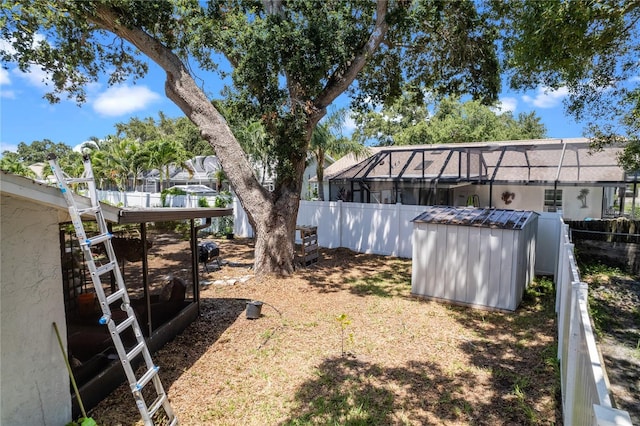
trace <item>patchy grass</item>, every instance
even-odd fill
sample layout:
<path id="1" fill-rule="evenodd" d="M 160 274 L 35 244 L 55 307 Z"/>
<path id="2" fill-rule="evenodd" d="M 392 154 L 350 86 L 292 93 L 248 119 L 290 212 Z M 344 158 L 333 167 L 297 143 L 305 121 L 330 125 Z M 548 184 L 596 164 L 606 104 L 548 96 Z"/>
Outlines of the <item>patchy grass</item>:
<path id="1" fill-rule="evenodd" d="M 346 249 L 322 250 L 320 263 L 285 278 L 265 277 L 234 285 L 212 285 L 201 288 L 201 316 L 188 329 L 153 356 L 181 425 L 479 425 L 556 425 L 559 417 L 555 337 L 554 293 L 544 279 L 532 285 L 521 307 L 514 313 L 485 311 L 424 300 L 411 296 L 411 260 L 354 253 Z M 142 424 L 127 386 L 122 386 L 90 413 L 102 425 Z M 253 254 L 249 240 L 218 241 L 226 259 L 238 264 L 249 264 Z M 247 320 L 243 314 L 246 300 L 264 300 L 261 319 Z M 225 266 L 221 271 L 206 273 L 207 281 L 247 274 L 246 269 Z"/>

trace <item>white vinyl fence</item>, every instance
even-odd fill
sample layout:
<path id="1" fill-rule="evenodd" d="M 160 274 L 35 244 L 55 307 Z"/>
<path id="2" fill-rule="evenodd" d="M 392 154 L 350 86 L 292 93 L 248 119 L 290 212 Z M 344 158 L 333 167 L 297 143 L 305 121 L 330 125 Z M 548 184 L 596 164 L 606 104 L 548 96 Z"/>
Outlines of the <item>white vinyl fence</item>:
<path id="1" fill-rule="evenodd" d="M 411 258 L 413 247 L 413 225 L 412 220 L 425 210 L 425 206 L 394 204 L 373 204 L 351 203 L 339 201 L 301 201 L 296 224 L 318 227 L 319 246 L 327 248 L 345 247 L 358 252 Z M 542 275 L 552 275 L 556 271 L 561 218 L 557 213 L 540 213 L 538 220 L 538 236 L 536 246 L 535 273 Z M 238 236 L 253 237 L 253 232 L 238 202 L 234 203 L 235 231 Z M 299 244 L 299 235 L 295 235 Z"/>
<path id="2" fill-rule="evenodd" d="M 413 219 L 424 211 L 424 206 L 395 204 L 374 204 L 350 203 L 339 201 L 301 201 L 296 224 L 318 227 L 319 246 L 327 248 L 345 247 L 358 252 L 411 258 L 413 247 Z M 539 213 L 535 268 L 536 274 L 551 275 L 556 271 L 560 230 L 560 216 L 555 213 Z M 98 191 L 99 199 L 115 206 L 128 207 L 162 207 L 161 193 Z M 233 200 L 234 216 L 234 234 L 243 237 L 253 237 L 254 233 L 246 214 L 235 196 Z M 199 196 L 180 195 L 166 197 L 167 207 L 198 207 Z M 216 197 L 205 197 L 210 206 L 214 205 Z M 298 234 L 296 242 L 300 242 Z"/>
<path id="3" fill-rule="evenodd" d="M 135 192 L 103 191 L 97 190 L 99 200 L 120 207 L 163 207 L 161 197 L 161 193 Z M 180 207 L 193 208 L 198 207 L 199 200 L 203 198 L 207 200 L 209 206 L 213 207 L 216 197 L 214 196 L 180 195 L 167 195 L 165 202 L 167 207 Z"/>
<path id="4" fill-rule="evenodd" d="M 588 312 L 587 285 L 581 281 L 574 257 L 573 244 L 570 243 L 568 225 L 562 224 L 558 267 L 556 277 L 556 310 L 558 321 L 558 358 L 560 362 L 563 413 L 565 425 L 632 425 L 630 417 L 626 411 L 618 410 L 612 407 L 608 381 L 605 368 L 601 362 L 591 324 L 591 320 Z"/>

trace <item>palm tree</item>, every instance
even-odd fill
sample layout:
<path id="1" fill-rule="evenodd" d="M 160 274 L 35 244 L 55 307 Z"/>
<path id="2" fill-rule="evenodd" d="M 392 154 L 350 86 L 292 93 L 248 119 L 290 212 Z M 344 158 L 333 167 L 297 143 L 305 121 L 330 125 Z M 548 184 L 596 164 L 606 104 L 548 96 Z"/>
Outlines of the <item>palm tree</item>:
<path id="1" fill-rule="evenodd" d="M 318 198 L 324 201 L 324 169 L 325 155 L 330 155 L 336 157 L 340 157 L 352 153 L 357 157 L 368 155 L 368 148 L 355 140 L 344 137 L 341 133 L 345 118 L 346 112 L 343 108 L 330 114 L 325 120 L 318 124 L 314 130 L 310 143 L 309 150 L 316 159 L 316 175 L 318 183 Z"/>
<path id="2" fill-rule="evenodd" d="M 168 182 L 171 165 L 187 169 L 191 174 L 192 170 L 187 166 L 188 154 L 182 144 L 176 141 L 164 139 L 149 141 L 145 146 L 148 152 L 147 161 L 147 165 L 151 168 L 155 168 L 159 170 L 160 176 L 161 190 L 165 189 L 165 181 Z"/>
<path id="3" fill-rule="evenodd" d="M 214 177 L 216 181 L 216 190 L 219 194 L 222 190 L 222 187 L 224 182 L 228 180 L 225 173 L 223 169 L 219 167 L 213 174 Z"/>
<path id="4" fill-rule="evenodd" d="M 36 178 L 36 173 L 27 166 L 24 162 L 20 160 L 16 157 L 10 156 L 5 156 L 0 159 L 0 169 L 9 173 L 26 177 L 31 178 Z"/>
<path id="5" fill-rule="evenodd" d="M 238 140 L 248 157 L 254 165 L 260 165 L 261 171 L 256 173 L 260 178 L 260 183 L 264 185 L 266 176 L 271 173 L 271 165 L 267 151 L 267 142 L 268 136 L 263 124 L 259 121 L 253 121 L 236 130 Z"/>
<path id="6" fill-rule="evenodd" d="M 111 157 L 109 153 L 112 144 L 116 143 L 117 139 L 111 136 L 101 139 L 96 137 L 92 137 L 81 145 L 81 150 L 83 154 L 90 154 L 94 177 L 98 188 L 104 188 L 108 182 L 116 183 L 116 176 L 117 172 L 114 170 Z M 84 169 L 82 164 L 82 160 L 80 159 L 74 162 L 76 170 L 76 175 L 80 175 Z"/>
<path id="7" fill-rule="evenodd" d="M 129 139 L 122 139 L 115 141 L 109 145 L 108 154 L 112 167 L 117 173 L 116 180 L 119 190 L 126 190 L 128 180 L 129 176 L 132 176 L 134 190 L 137 184 L 137 175 L 141 172 L 144 165 L 147 160 L 148 150 L 144 150 L 140 142 Z"/>

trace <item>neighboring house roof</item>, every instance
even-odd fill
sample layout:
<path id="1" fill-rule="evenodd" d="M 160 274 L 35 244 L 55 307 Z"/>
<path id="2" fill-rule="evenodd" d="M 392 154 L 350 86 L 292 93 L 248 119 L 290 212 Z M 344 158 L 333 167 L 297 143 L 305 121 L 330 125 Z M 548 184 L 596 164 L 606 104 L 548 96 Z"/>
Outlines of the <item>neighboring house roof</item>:
<path id="1" fill-rule="evenodd" d="M 48 169 L 48 165 L 42 162 L 37 162 L 39 163 L 35 163 L 28 166 L 35 174 L 37 179 L 41 180 L 45 179 L 43 177 L 43 173 L 46 167 Z"/>
<path id="2" fill-rule="evenodd" d="M 355 180 L 367 181 L 397 180 L 453 182 L 534 183 L 549 183 L 557 182 L 567 184 L 599 183 L 610 184 L 625 182 L 628 178 L 617 159 L 622 147 L 610 146 L 595 153 L 591 151 L 588 140 L 580 137 L 580 139 L 556 139 L 433 145 L 398 146 L 378 148 L 373 155 L 365 160 L 332 174 L 329 179 L 339 181 Z"/>
<path id="3" fill-rule="evenodd" d="M 183 190 L 186 193 L 190 195 L 203 196 L 213 196 L 217 195 L 217 191 L 205 185 L 195 184 L 191 185 L 176 185 L 171 188 Z"/>
<path id="4" fill-rule="evenodd" d="M 366 158 L 378 152 L 384 148 L 378 147 L 368 147 L 368 153 L 364 155 L 357 156 L 351 153 L 345 155 L 337 160 L 333 160 L 331 164 L 324 169 L 324 179 L 327 180 L 338 174 L 348 168 L 356 164 Z M 317 177 L 313 177 L 310 181 L 315 182 L 317 181 Z"/>
<path id="5" fill-rule="evenodd" d="M 171 165 L 169 168 L 170 181 L 207 181 L 214 180 L 214 173 L 222 167 L 217 156 L 210 155 L 208 156 L 197 156 L 185 162 L 187 169 Z M 157 168 L 143 173 L 143 178 L 148 180 L 159 179 L 160 174 Z"/>

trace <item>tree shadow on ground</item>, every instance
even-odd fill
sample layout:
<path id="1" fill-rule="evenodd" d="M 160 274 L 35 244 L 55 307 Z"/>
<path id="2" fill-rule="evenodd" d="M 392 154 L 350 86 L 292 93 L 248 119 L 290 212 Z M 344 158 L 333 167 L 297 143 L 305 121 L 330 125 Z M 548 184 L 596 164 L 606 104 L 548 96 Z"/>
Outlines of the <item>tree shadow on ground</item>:
<path id="1" fill-rule="evenodd" d="M 425 425 L 470 420 L 474 417 L 473 412 L 479 407 L 474 407 L 456 393 L 465 381 L 472 379 L 472 375 L 463 373 L 454 376 L 446 374 L 436 364 L 419 361 L 410 362 L 406 366 L 391 368 L 383 368 L 375 363 L 348 357 L 328 358 L 316 368 L 315 374 L 316 378 L 303 384 L 294 397 L 298 407 L 291 411 L 288 419 L 280 424 L 287 425 L 316 424 L 365 425 L 418 424 Z"/>
<path id="2" fill-rule="evenodd" d="M 306 279 L 311 287 L 322 293 L 331 293 L 347 291 L 359 296 L 398 297 L 407 296 L 411 283 L 411 260 L 377 255 L 357 253 L 345 248 L 326 250 L 321 249 L 320 253 L 321 261 L 308 268 L 304 268 L 297 270 L 302 278 Z M 366 262 L 361 261 L 366 258 Z"/>
<path id="3" fill-rule="evenodd" d="M 162 380 L 170 384 L 174 381 L 188 368 L 196 362 L 245 311 L 247 300 L 232 298 L 202 298 L 199 317 L 174 339 L 173 344 L 158 351 L 167 364 L 165 376 Z"/>
<path id="4" fill-rule="evenodd" d="M 559 399 L 560 393 L 556 356 L 554 312 L 552 295 L 548 294 L 539 299 L 527 301 L 516 313 L 491 312 L 451 305 L 447 307 L 451 316 L 472 331 L 471 337 L 461 336 L 457 344 L 468 356 L 469 364 L 461 368 L 444 370 L 440 365 L 422 360 L 409 361 L 406 365 L 389 368 L 362 359 L 342 357 L 326 359 L 316 370 L 314 379 L 304 383 L 295 395 L 296 407 L 282 425 L 316 424 L 366 425 L 389 424 L 438 424 L 521 425 L 562 424 Z M 541 339 L 536 333 L 544 333 L 549 338 Z M 480 383 L 475 381 L 484 376 L 488 378 Z"/>
<path id="5" fill-rule="evenodd" d="M 560 384 L 557 357 L 555 310 L 555 292 L 549 284 L 546 289 L 528 291 L 519 308 L 513 313 L 487 311 L 451 305 L 450 309 L 456 313 L 453 317 L 469 329 L 474 330 L 474 336 L 462 343 L 461 347 L 469 356 L 471 364 L 490 373 L 492 386 L 490 405 L 498 408 L 502 414 L 500 418 L 502 424 L 562 424 Z M 556 418 L 549 418 L 550 414 Z"/>

